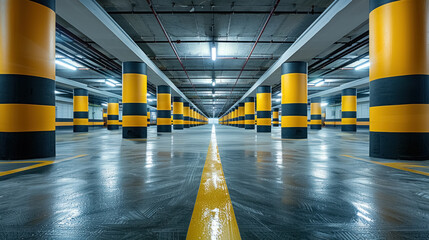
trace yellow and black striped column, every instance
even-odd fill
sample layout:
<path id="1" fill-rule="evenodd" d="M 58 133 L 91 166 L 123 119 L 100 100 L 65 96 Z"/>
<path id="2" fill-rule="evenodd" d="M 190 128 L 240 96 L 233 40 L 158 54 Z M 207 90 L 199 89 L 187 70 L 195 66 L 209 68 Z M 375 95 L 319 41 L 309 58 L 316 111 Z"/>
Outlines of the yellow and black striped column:
<path id="1" fill-rule="evenodd" d="M 55 0 L 40 1 L 22 0 L 2 0 L 0 4 L 0 159 L 23 159 L 49 157 L 55 156 L 55 23 Z"/>
<path id="2" fill-rule="evenodd" d="M 240 128 L 244 128 L 245 115 L 244 110 L 244 104 L 245 104 L 244 102 L 240 102 L 239 105 L 238 109 L 239 119 L 239 126 Z"/>
<path id="3" fill-rule="evenodd" d="M 245 102 L 245 129 L 255 129 L 255 102 L 254 97 L 246 97 Z"/>
<path id="4" fill-rule="evenodd" d="M 321 101 L 321 97 L 311 98 L 310 115 L 310 128 L 312 129 L 321 130 L 322 126 L 322 116 Z"/>
<path id="5" fill-rule="evenodd" d="M 108 98 L 107 120 L 107 129 L 110 130 L 115 130 L 119 129 L 119 102 L 117 98 Z"/>
<path id="6" fill-rule="evenodd" d="M 174 97 L 173 100 L 173 129 L 176 130 L 183 130 L 183 99 L 180 97 Z"/>
<path id="7" fill-rule="evenodd" d="M 88 92 L 86 89 L 82 89 L 78 88 L 79 89 L 74 89 L 73 104 L 73 131 L 76 132 L 88 132 Z"/>
<path id="8" fill-rule="evenodd" d="M 342 92 L 342 111 L 341 130 L 344 131 L 356 131 L 356 125 L 357 121 L 356 117 L 357 103 L 356 89 L 354 88 L 350 88 L 348 89 L 343 89 Z"/>
<path id="9" fill-rule="evenodd" d="M 273 125 L 274 127 L 278 127 L 279 125 L 279 108 L 274 108 L 273 111 Z"/>
<path id="10" fill-rule="evenodd" d="M 107 125 L 107 109 L 104 109 L 103 107 L 103 118 L 104 126 L 102 127 L 106 127 Z"/>
<path id="11" fill-rule="evenodd" d="M 307 95 L 307 62 L 287 62 L 282 65 L 281 87 L 282 89 L 282 114 L 281 118 L 282 136 L 283 139 L 306 139 L 307 137 Z"/>
<path id="12" fill-rule="evenodd" d="M 150 108 L 147 108 L 147 127 L 151 126 L 150 125 Z"/>
<path id="13" fill-rule="evenodd" d="M 388 0 L 380 1 L 370 0 L 370 14 L 369 18 L 370 36 L 370 156 L 374 157 L 397 159 L 429 160 L 429 53 L 427 44 L 429 40 L 427 31 L 428 27 L 428 0 L 402 0 L 398 1 Z"/>
<path id="14" fill-rule="evenodd" d="M 259 86 L 257 89 L 257 95 L 256 93 L 257 102 L 256 100 L 257 108 L 257 132 L 271 132 L 271 86 Z"/>
<path id="15" fill-rule="evenodd" d="M 157 132 L 170 132 L 172 131 L 171 122 L 171 89 L 169 86 L 163 85 L 159 85 L 157 88 Z"/>
<path id="16" fill-rule="evenodd" d="M 234 116 L 235 122 L 234 126 L 237 127 L 239 127 L 239 106 L 235 106 L 234 111 Z"/>
<path id="17" fill-rule="evenodd" d="M 145 63 L 141 62 L 123 62 L 122 70 L 123 74 L 122 93 L 123 98 L 122 127 L 123 138 L 147 138 L 147 67 Z"/>
<path id="18" fill-rule="evenodd" d="M 184 105 L 184 128 L 190 128 L 190 106 L 189 102 L 186 102 L 185 100 Z"/>
<path id="19" fill-rule="evenodd" d="M 189 119 L 189 125 L 190 127 L 194 127 L 194 107 L 192 106 L 190 106 Z"/>

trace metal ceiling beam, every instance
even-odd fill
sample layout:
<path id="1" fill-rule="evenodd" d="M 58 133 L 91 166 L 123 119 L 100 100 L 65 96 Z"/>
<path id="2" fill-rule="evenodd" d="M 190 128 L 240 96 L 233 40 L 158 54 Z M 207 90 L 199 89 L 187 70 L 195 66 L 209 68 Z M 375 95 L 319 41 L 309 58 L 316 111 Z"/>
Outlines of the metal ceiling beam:
<path id="1" fill-rule="evenodd" d="M 262 15 L 270 14 L 270 11 L 192 11 L 194 12 L 186 11 L 157 11 L 158 14 L 179 15 L 179 14 L 184 15 L 189 15 L 206 14 L 210 15 L 215 14 L 225 15 L 240 14 L 250 15 L 251 14 L 264 14 Z M 324 12 L 318 11 L 313 11 L 309 10 L 311 11 L 279 11 L 274 14 L 275 15 L 319 15 L 323 13 Z M 150 11 L 108 11 L 107 13 L 111 15 L 151 15 L 154 14 Z"/>
<path id="2" fill-rule="evenodd" d="M 85 84 L 81 83 L 65 78 L 58 76 L 57 75 L 55 81 L 57 85 L 64 86 L 72 88 L 80 88 L 88 90 L 89 93 L 93 95 L 105 97 L 114 97 L 120 99 L 122 99 L 122 96 L 117 94 L 92 88 Z"/>

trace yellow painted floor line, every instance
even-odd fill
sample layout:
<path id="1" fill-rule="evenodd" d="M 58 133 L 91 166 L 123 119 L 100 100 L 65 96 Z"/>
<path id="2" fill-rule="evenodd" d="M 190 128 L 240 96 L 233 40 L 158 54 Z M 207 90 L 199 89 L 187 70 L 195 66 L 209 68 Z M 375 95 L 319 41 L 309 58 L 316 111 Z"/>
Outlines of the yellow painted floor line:
<path id="1" fill-rule="evenodd" d="M 36 164 L 29 166 L 24 167 L 10 170 L 2 172 L 0 172 L 0 177 L 12 174 L 29 170 L 45 166 L 62 162 L 78 158 L 85 156 L 87 156 L 87 154 L 81 154 L 83 155 L 78 155 L 71 157 L 59 160 L 49 161 L 19 161 L 1 162 L 4 163 L 34 163 L 38 162 L 38 164 Z"/>
<path id="2" fill-rule="evenodd" d="M 429 168 L 429 166 L 425 166 L 413 164 L 405 162 L 386 162 L 386 163 L 375 161 L 365 159 L 351 156 L 349 155 L 340 155 L 342 156 L 359 160 L 367 162 L 384 166 L 389 167 L 396 169 L 414 173 L 422 175 L 429 176 L 429 172 L 419 171 L 420 170 L 410 169 L 413 168 Z"/>
<path id="3" fill-rule="evenodd" d="M 193 212 L 187 235 L 187 239 L 191 240 L 198 239 L 241 239 L 238 227 L 226 183 L 218 150 L 214 126 L 213 125 L 211 139 L 202 175 L 198 193 Z"/>

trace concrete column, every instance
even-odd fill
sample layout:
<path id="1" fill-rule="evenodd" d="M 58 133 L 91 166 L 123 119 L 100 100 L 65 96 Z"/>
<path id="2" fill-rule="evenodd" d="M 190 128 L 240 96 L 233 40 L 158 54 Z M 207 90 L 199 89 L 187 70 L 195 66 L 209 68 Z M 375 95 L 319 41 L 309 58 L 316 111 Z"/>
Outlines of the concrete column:
<path id="1" fill-rule="evenodd" d="M 246 97 L 245 102 L 245 129 L 255 129 L 255 120 L 254 122 L 255 116 L 255 102 L 254 97 Z"/>
<path id="2" fill-rule="evenodd" d="M 236 106 L 234 109 L 234 125 L 235 127 L 239 127 L 239 110 L 238 108 L 240 107 Z"/>
<path id="3" fill-rule="evenodd" d="M 184 128 L 189 128 L 190 126 L 190 106 L 189 102 L 186 102 L 185 100 L 184 105 Z"/>
<path id="4" fill-rule="evenodd" d="M 279 125 L 279 108 L 274 108 L 273 111 L 273 121 L 272 119 L 273 125 L 274 127 L 278 127 Z"/>
<path id="5" fill-rule="evenodd" d="M 194 107 L 192 106 L 190 106 L 189 119 L 189 125 L 190 127 L 194 127 Z"/>
<path id="6" fill-rule="evenodd" d="M 311 98 L 311 106 L 310 112 L 311 116 L 310 117 L 311 119 L 310 124 L 310 128 L 312 129 L 321 130 L 322 126 L 322 116 L 321 101 L 321 97 Z"/>
<path id="7" fill-rule="evenodd" d="M 104 127 L 108 126 L 107 125 L 107 109 L 104 109 L 103 107 L 103 117 Z"/>
<path id="8" fill-rule="evenodd" d="M 73 104 L 73 132 L 88 132 L 88 92 L 86 89 L 82 89 L 78 88 L 79 89 L 74 89 Z"/>
<path id="9" fill-rule="evenodd" d="M 157 132 L 170 132 L 172 131 L 171 124 L 171 90 L 169 86 L 163 85 L 161 85 L 157 87 Z"/>
<path id="10" fill-rule="evenodd" d="M 239 115 L 239 126 L 240 128 L 244 128 L 244 120 L 245 116 L 244 109 L 244 104 L 245 104 L 244 102 L 240 102 L 239 105 L 238 111 Z"/>
<path id="11" fill-rule="evenodd" d="M 147 138 L 147 67 L 145 63 L 141 62 L 123 62 L 122 71 L 122 77 L 123 81 L 122 86 L 123 105 L 122 122 L 122 132 L 123 138 Z"/>
<path id="12" fill-rule="evenodd" d="M 271 132 L 271 86 L 259 86 L 257 89 L 257 103 L 256 101 L 257 107 L 257 132 Z"/>
<path id="13" fill-rule="evenodd" d="M 370 148 L 370 157 L 376 157 L 394 159 L 402 159 L 425 160 L 429 159 L 429 79 L 428 22 L 428 1 L 424 0 L 379 1 L 371 0 L 369 21 L 370 29 Z"/>
<path id="14" fill-rule="evenodd" d="M 118 130 L 119 128 L 119 102 L 117 98 L 108 98 L 107 121 L 107 129 L 110 130 Z"/>
<path id="15" fill-rule="evenodd" d="M 0 159 L 24 159 L 48 157 L 55 156 L 55 23 L 55 0 L 34 1 L 1 0 L 0 21 L 0 154 Z"/>
<path id="16" fill-rule="evenodd" d="M 357 104 L 356 89 L 352 88 L 348 88 L 350 89 L 346 89 L 342 90 L 342 111 L 341 130 L 344 131 L 349 131 L 356 132 L 356 125 L 357 121 L 356 116 Z"/>
<path id="17" fill-rule="evenodd" d="M 282 65 L 281 87 L 282 89 L 282 117 L 281 121 L 282 131 L 282 138 L 287 139 L 307 139 L 307 72 L 307 62 L 287 62 Z"/>
<path id="18" fill-rule="evenodd" d="M 183 99 L 180 97 L 174 97 L 173 100 L 173 129 L 176 130 L 183 130 Z"/>

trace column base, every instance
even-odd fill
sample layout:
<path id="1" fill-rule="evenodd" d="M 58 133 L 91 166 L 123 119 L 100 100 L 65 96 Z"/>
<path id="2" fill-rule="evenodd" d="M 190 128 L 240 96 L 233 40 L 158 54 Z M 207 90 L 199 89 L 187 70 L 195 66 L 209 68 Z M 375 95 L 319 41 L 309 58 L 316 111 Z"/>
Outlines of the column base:
<path id="1" fill-rule="evenodd" d="M 356 132 L 357 130 L 357 129 L 356 125 L 341 125 L 341 131 L 343 131 Z"/>
<path id="2" fill-rule="evenodd" d="M 389 159 L 412 160 L 429 160 L 429 133 L 399 133 L 377 132 L 370 132 L 370 157 L 385 158 Z"/>
<path id="3" fill-rule="evenodd" d="M 255 129 L 255 126 L 253 125 L 245 125 L 245 129 Z"/>
<path id="4" fill-rule="evenodd" d="M 108 125 L 107 128 L 109 130 L 118 130 L 119 129 L 119 125 Z"/>
<path id="5" fill-rule="evenodd" d="M 86 125 L 74 125 L 73 128 L 73 132 L 88 132 L 88 126 Z"/>
<path id="6" fill-rule="evenodd" d="M 283 127 L 281 130 L 281 138 L 284 139 L 307 139 L 307 131 L 308 131 L 306 127 Z"/>
<path id="7" fill-rule="evenodd" d="M 127 139 L 128 138 L 143 138 L 143 139 L 147 138 L 147 127 L 123 127 L 122 130 L 123 135 L 122 133 L 123 138 Z"/>
<path id="8" fill-rule="evenodd" d="M 271 132 L 271 126 L 257 126 L 257 132 Z"/>
<path id="9" fill-rule="evenodd" d="M 56 154 L 56 146 L 55 131 L 45 131 L 41 132 L 0 132 L 0 160 L 9 160 L 30 159 L 39 158 L 54 157 Z"/>
<path id="10" fill-rule="evenodd" d="M 310 125 L 310 129 L 319 130 L 321 130 L 322 126 L 320 125 Z"/>

